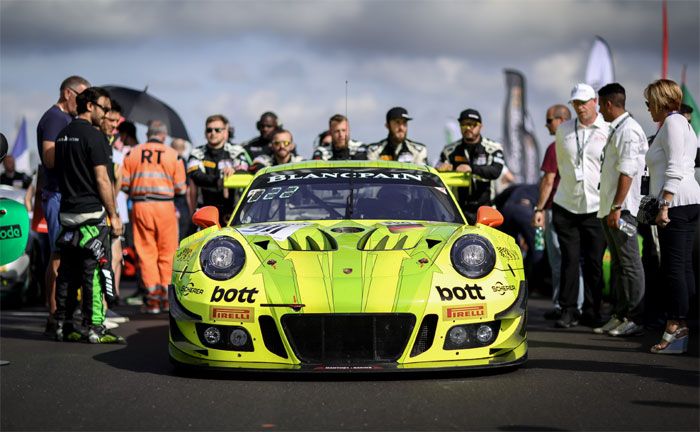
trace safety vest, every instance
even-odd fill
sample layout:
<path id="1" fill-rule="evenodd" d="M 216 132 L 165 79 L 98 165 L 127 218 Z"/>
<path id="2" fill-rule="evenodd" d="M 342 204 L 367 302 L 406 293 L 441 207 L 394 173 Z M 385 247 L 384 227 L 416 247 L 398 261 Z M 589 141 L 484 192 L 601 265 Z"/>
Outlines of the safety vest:
<path id="1" fill-rule="evenodd" d="M 175 195 L 186 194 L 186 180 L 184 166 L 178 159 L 178 155 L 175 150 L 159 142 L 151 141 L 135 146 L 124 160 L 122 170 L 121 189 L 128 194 L 133 201 L 164 200 L 172 200 Z"/>

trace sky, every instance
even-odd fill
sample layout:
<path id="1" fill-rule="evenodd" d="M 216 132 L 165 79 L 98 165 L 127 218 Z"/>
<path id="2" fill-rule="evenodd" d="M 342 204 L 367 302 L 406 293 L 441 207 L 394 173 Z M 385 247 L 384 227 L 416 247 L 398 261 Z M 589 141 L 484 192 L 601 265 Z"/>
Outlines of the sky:
<path id="1" fill-rule="evenodd" d="M 144 89 L 178 111 L 195 146 L 204 144 L 204 120 L 210 114 L 223 113 L 235 127 L 235 143 L 257 136 L 255 122 L 263 111 L 276 111 L 285 127 L 292 130 L 300 155 L 311 156 L 313 141 L 334 113 L 348 114 L 352 138 L 369 143 L 385 138 L 385 112 L 393 106 L 404 106 L 415 120 L 410 122 L 408 137 L 428 145 L 430 162 L 436 161 L 445 141 L 445 124 L 456 119 L 462 109 L 475 108 L 483 114 L 483 135 L 501 141 L 506 94 L 504 69 L 519 69 L 526 77 L 526 105 L 536 127 L 535 134 L 542 149 L 552 140 L 544 126 L 547 106 L 567 102 L 573 84 L 583 81 L 588 53 L 596 35 L 603 37 L 611 47 L 617 80 L 627 89 L 627 107 L 650 136 L 656 129 L 644 105 L 643 88 L 661 75 L 662 1 L 617 0 L 349 1 L 99 0 L 0 0 L 0 129 L 13 144 L 21 117 L 27 118 L 30 148 L 36 148 L 36 124 L 43 113 L 58 99 L 60 81 L 73 74 L 84 76 L 94 85 L 118 85 Z M 696 100 L 700 100 L 700 1 L 669 0 L 669 78 L 680 82 L 682 66 L 687 65 L 686 84 Z"/>

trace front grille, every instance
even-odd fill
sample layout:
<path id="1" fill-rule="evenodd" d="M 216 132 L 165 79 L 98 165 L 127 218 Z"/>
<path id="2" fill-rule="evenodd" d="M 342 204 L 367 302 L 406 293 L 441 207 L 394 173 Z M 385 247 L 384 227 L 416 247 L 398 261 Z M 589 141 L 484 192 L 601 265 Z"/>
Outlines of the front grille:
<path id="1" fill-rule="evenodd" d="M 415 317 L 411 314 L 290 314 L 282 317 L 282 325 L 286 336 L 297 357 L 304 363 L 318 364 L 372 362 L 392 362 L 397 360 L 404 351 L 415 324 Z"/>

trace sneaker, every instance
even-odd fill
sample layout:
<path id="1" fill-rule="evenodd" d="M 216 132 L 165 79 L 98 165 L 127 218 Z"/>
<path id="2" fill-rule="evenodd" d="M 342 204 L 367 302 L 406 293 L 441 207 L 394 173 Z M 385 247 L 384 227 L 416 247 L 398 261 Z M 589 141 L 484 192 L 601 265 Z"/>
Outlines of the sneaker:
<path id="1" fill-rule="evenodd" d="M 96 326 L 90 326 L 88 332 L 88 342 L 95 344 L 114 344 L 125 343 L 125 339 L 123 337 L 116 335 L 112 333 L 102 325 Z"/>
<path id="2" fill-rule="evenodd" d="M 563 311 L 562 316 L 560 319 L 556 321 L 555 326 L 561 328 L 568 328 L 577 326 L 579 323 L 579 319 L 577 314 L 572 310 L 566 309 L 568 310 Z"/>
<path id="3" fill-rule="evenodd" d="M 72 323 L 56 322 L 55 340 L 60 341 L 77 342 L 82 340 L 84 336 L 80 331 L 76 330 Z"/>
<path id="4" fill-rule="evenodd" d="M 146 313 L 151 314 L 159 314 L 161 311 L 160 307 L 161 293 L 159 287 L 149 287 L 144 298 L 144 309 Z"/>
<path id="5" fill-rule="evenodd" d="M 643 334 L 644 327 L 643 326 L 625 318 L 623 322 L 613 329 L 608 332 L 609 335 L 614 336 L 632 336 L 639 335 Z"/>
<path id="6" fill-rule="evenodd" d="M 136 295 L 138 296 L 127 297 L 125 300 L 126 304 L 129 305 L 134 306 L 138 306 L 143 305 L 143 300 L 141 294 Z"/>
<path id="7" fill-rule="evenodd" d="M 108 329 L 114 329 L 120 326 L 119 325 L 119 324 L 111 319 L 112 318 L 105 318 L 103 322 L 103 325 Z"/>
<path id="8" fill-rule="evenodd" d="M 125 323 L 129 321 L 129 318 L 121 315 L 109 308 L 106 312 L 105 317 L 115 323 L 120 324 Z"/>
<path id="9" fill-rule="evenodd" d="M 601 334 L 608 333 L 609 331 L 614 329 L 624 322 L 620 320 L 614 315 L 613 315 L 609 321 L 604 325 L 602 327 L 598 327 L 593 329 L 593 332 L 597 334 Z"/>

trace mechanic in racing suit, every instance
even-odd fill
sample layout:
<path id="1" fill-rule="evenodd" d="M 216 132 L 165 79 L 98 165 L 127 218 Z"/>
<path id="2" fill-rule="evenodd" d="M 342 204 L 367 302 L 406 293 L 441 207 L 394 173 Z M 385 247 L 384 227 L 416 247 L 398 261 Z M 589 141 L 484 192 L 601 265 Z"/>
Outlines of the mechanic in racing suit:
<path id="1" fill-rule="evenodd" d="M 440 171 L 470 172 L 472 176 L 471 186 L 457 188 L 458 196 L 458 201 L 470 224 L 474 224 L 476 220 L 476 212 L 480 206 L 488 206 L 492 204 L 492 191 L 493 183 L 501 174 L 504 164 L 503 148 L 501 144 L 481 136 L 482 121 L 480 113 L 473 109 L 467 109 L 461 112 L 459 119 L 462 139 L 448 145 L 443 150 L 436 168 Z"/>
<path id="2" fill-rule="evenodd" d="M 261 134 L 241 144 L 252 160 L 263 154 L 270 155 L 272 151 L 270 144 L 273 132 L 280 127 L 278 116 L 273 112 L 268 111 L 262 114 L 260 118 L 256 123 L 256 128 Z"/>
<path id="3" fill-rule="evenodd" d="M 259 155 L 253 162 L 250 171 L 254 173 L 265 167 L 303 161 L 303 157 L 294 154 L 294 150 L 296 146 L 293 140 L 293 137 L 290 131 L 283 129 L 279 129 L 272 133 L 271 147 L 273 151 L 272 155 Z"/>
<path id="4" fill-rule="evenodd" d="M 347 118 L 340 114 L 335 114 L 329 120 L 329 134 L 331 137 L 331 145 L 327 146 L 319 146 L 314 152 L 312 156 L 312 160 L 367 160 L 366 149 L 363 143 L 356 141 L 350 139 L 349 123 Z"/>
<path id="5" fill-rule="evenodd" d="M 241 145 L 233 144 L 228 142 L 229 122 L 227 118 L 219 113 L 208 117 L 205 122 L 205 134 L 208 144 L 196 148 L 191 152 L 187 166 L 187 175 L 201 191 L 201 206 L 214 206 L 219 209 L 220 221 L 222 227 L 227 222 L 235 206 L 237 194 L 223 186 L 223 178 L 238 172 L 248 172 L 251 161 L 249 155 Z"/>
<path id="6" fill-rule="evenodd" d="M 424 144 L 413 141 L 406 138 L 408 128 L 407 122 L 413 119 L 408 116 L 407 110 L 401 107 L 394 107 L 387 112 L 386 117 L 386 127 L 389 131 L 388 137 L 381 141 L 367 145 L 367 160 L 395 160 L 401 162 L 406 162 L 423 165 L 428 164 L 427 155 L 427 150 Z"/>

